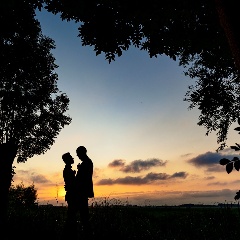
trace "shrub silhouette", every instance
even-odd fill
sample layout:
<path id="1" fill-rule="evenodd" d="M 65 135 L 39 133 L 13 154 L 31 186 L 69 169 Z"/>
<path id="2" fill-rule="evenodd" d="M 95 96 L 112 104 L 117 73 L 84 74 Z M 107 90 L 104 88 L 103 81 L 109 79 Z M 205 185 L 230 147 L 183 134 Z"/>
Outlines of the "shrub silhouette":
<path id="1" fill-rule="evenodd" d="M 31 207 L 36 205 L 37 201 L 37 191 L 34 184 L 33 184 L 29 186 L 25 187 L 23 183 L 21 183 L 15 186 L 12 185 L 10 188 L 9 193 L 9 205 L 14 208 L 17 207 Z"/>

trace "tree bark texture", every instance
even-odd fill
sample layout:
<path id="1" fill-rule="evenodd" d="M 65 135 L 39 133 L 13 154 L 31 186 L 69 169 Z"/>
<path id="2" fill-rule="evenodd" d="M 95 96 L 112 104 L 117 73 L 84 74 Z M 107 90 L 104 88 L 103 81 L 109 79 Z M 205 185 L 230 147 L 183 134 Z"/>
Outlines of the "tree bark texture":
<path id="1" fill-rule="evenodd" d="M 16 157 L 17 149 L 17 145 L 13 143 L 9 142 L 7 143 L 0 144 L 0 238 L 2 237 L 1 236 L 4 232 L 6 228 L 7 219 L 8 207 L 8 200 L 9 190 L 11 185 L 12 179 L 12 169 L 14 158 Z"/>
<path id="2" fill-rule="evenodd" d="M 224 31 L 229 44 L 230 50 L 232 54 L 235 64 L 235 65 L 239 72 L 240 72 L 240 32 L 239 27 L 240 19 L 239 10 L 236 1 L 222 0 L 215 0 L 216 8 L 216 9 L 218 13 L 220 23 Z"/>

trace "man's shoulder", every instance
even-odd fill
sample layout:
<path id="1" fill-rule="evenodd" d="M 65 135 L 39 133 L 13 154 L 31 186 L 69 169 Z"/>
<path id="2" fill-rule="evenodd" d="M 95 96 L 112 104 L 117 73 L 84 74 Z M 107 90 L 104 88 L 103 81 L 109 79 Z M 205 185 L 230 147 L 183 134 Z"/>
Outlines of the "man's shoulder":
<path id="1" fill-rule="evenodd" d="M 76 168 L 81 169 L 85 169 L 90 167 L 93 168 L 93 161 L 92 163 L 91 159 L 90 159 L 86 161 L 81 162 L 83 163 L 78 164 L 78 167 Z"/>
<path id="2" fill-rule="evenodd" d="M 88 157 L 88 162 L 92 164 L 93 164 L 93 161 L 89 158 Z"/>
<path id="3" fill-rule="evenodd" d="M 87 162 L 87 165 L 92 168 L 93 167 L 93 163 L 91 159 L 90 158 Z"/>

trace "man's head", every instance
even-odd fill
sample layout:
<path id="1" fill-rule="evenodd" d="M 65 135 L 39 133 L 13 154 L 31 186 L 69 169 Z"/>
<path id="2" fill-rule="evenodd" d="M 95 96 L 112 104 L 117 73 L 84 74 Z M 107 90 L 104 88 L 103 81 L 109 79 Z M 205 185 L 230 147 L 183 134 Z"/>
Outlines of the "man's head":
<path id="1" fill-rule="evenodd" d="M 73 164 L 74 163 L 74 159 L 73 158 L 69 152 L 68 152 L 64 154 L 63 153 L 62 158 L 65 164 Z"/>
<path id="2" fill-rule="evenodd" d="M 85 155 L 86 157 L 87 151 L 87 149 L 83 146 L 79 146 L 76 150 L 77 157 L 78 156 L 81 160 Z"/>

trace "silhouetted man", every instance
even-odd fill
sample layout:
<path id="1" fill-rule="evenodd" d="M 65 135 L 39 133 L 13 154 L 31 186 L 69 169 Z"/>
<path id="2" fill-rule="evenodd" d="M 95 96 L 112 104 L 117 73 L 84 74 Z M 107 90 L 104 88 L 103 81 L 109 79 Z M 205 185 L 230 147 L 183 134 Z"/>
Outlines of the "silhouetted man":
<path id="1" fill-rule="evenodd" d="M 88 232 L 89 230 L 89 217 L 88 198 L 94 197 L 93 184 L 92 178 L 93 172 L 93 163 L 91 159 L 87 156 L 87 150 L 84 146 L 80 146 L 76 149 L 76 153 L 78 157 L 82 162 L 77 166 L 78 169 L 76 177 L 76 206 L 79 211 L 82 224 L 84 232 Z"/>

